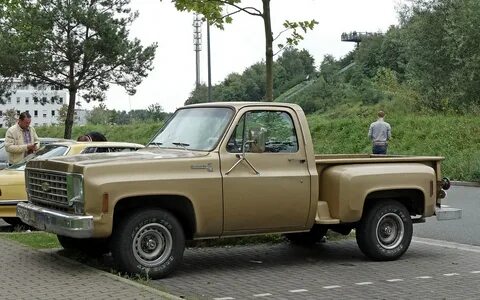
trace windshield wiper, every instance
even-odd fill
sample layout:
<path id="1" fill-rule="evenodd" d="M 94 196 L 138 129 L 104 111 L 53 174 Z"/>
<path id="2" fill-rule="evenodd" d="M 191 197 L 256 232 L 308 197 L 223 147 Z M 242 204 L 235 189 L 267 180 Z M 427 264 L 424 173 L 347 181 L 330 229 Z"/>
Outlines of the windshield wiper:
<path id="1" fill-rule="evenodd" d="M 187 143 L 177 142 L 172 142 L 173 145 L 177 146 L 182 147 L 186 150 L 187 150 L 186 147 L 191 145 Z"/>
<path id="2" fill-rule="evenodd" d="M 152 142 L 148 145 L 153 145 L 158 147 L 162 145 L 164 144 L 160 142 Z"/>

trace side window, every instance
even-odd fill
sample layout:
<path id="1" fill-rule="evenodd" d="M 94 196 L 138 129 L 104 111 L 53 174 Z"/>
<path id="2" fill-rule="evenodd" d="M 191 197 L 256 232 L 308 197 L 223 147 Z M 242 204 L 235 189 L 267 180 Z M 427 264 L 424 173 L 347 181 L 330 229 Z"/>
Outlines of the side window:
<path id="1" fill-rule="evenodd" d="M 227 147 L 227 151 L 234 153 L 242 153 L 245 146 L 245 152 L 260 153 L 274 153 L 283 152 L 290 153 L 298 151 L 298 140 L 292 118 L 287 112 L 279 111 L 251 111 L 243 115 L 229 141 Z"/>

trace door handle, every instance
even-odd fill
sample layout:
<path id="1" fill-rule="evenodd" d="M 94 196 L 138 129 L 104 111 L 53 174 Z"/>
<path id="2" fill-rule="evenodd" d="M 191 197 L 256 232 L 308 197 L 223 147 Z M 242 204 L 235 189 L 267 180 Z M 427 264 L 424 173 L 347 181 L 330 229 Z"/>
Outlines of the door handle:
<path id="1" fill-rule="evenodd" d="M 306 159 L 305 159 L 289 158 L 288 161 L 290 162 L 294 162 L 296 161 L 300 163 L 305 163 L 306 161 Z"/>

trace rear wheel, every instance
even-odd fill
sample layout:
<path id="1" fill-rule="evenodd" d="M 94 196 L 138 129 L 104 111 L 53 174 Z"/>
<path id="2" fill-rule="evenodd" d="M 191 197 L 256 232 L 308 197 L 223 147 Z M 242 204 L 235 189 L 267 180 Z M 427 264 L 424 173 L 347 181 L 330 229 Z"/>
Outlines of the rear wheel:
<path id="1" fill-rule="evenodd" d="M 357 243 L 362 252 L 368 257 L 375 260 L 384 261 L 397 259 L 402 256 L 409 246 L 411 242 L 413 231 L 412 221 L 409 213 L 405 206 L 397 201 L 390 200 L 377 203 L 368 210 L 362 219 L 356 231 L 356 237 Z"/>
<path id="2" fill-rule="evenodd" d="M 306 232 L 296 233 L 291 233 L 285 234 L 285 236 L 291 243 L 295 245 L 308 246 L 313 245 L 320 241 L 325 235 L 326 234 L 328 229 L 324 226 L 318 225 L 320 224 L 315 224 L 310 231 Z"/>
<path id="3" fill-rule="evenodd" d="M 174 271 L 180 264 L 182 260 L 185 247 L 185 238 L 182 226 L 172 214 L 162 209 L 154 209 L 150 210 L 140 210 L 127 217 L 123 223 L 119 224 L 114 230 L 112 242 L 112 254 L 117 265 L 120 269 L 129 273 L 138 273 L 154 279 L 165 277 Z"/>

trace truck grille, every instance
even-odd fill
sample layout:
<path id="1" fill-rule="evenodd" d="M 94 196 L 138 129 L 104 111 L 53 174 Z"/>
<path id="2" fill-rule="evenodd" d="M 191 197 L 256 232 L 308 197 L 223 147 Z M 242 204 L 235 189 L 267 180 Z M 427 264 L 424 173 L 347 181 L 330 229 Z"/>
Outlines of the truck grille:
<path id="1" fill-rule="evenodd" d="M 29 194 L 29 199 L 31 202 L 43 207 L 52 208 L 64 211 L 69 211 L 67 192 L 67 175 L 64 173 L 48 172 L 41 170 L 26 170 L 27 186 Z"/>

